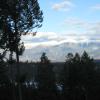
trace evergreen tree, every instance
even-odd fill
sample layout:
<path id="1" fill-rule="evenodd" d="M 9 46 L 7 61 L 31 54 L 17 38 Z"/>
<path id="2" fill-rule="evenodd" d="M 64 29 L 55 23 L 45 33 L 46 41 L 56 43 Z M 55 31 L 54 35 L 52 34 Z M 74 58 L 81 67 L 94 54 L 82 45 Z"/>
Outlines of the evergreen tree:
<path id="1" fill-rule="evenodd" d="M 1 32 L 0 30 L 1 36 L 1 42 L 3 45 L 6 41 L 6 48 L 9 48 L 9 50 L 16 53 L 16 57 L 18 61 L 19 59 L 18 54 L 19 56 L 19 51 L 20 39 L 22 34 L 27 34 L 27 32 L 36 27 L 38 28 L 41 27 L 41 23 L 43 18 L 42 15 L 42 11 L 41 11 L 37 0 L 29 0 L 25 1 L 21 0 L 0 0 L 0 28 Z"/>
<path id="2" fill-rule="evenodd" d="M 47 91 L 52 91 L 54 87 L 54 83 L 55 85 L 54 81 L 54 77 L 53 66 L 50 62 L 50 60 L 48 60 L 48 56 L 47 58 L 46 53 L 43 53 L 41 57 L 41 62 L 40 62 L 38 67 L 38 71 L 37 74 L 38 72 L 37 78 L 39 83 L 39 87 L 41 91 L 42 90 L 49 92 Z"/>
<path id="3" fill-rule="evenodd" d="M 87 98 L 87 91 L 88 93 L 89 89 L 92 89 L 94 83 L 95 75 L 95 67 L 94 60 L 88 56 L 88 55 L 85 51 L 82 55 L 81 57 L 77 52 L 74 56 L 67 56 L 67 58 L 64 68 L 63 72 L 65 73 L 64 76 L 64 86 L 65 90 L 64 88 L 65 93 L 70 95 L 71 94 L 70 98 L 72 99 L 74 98 L 78 98 L 80 99 L 81 97 L 84 98 L 83 100 Z M 71 53 L 70 55 L 72 55 Z"/>
<path id="4" fill-rule="evenodd" d="M 37 27 L 37 28 L 41 27 L 41 23 L 43 20 L 42 14 L 43 14 L 41 10 L 40 9 L 39 4 L 37 0 L 0 0 L 0 31 L 1 35 L 0 36 L 2 37 L 0 37 L 2 41 L 3 45 L 4 43 L 5 48 L 9 48 L 9 49 L 11 53 L 15 52 L 16 55 L 17 67 L 18 76 L 20 76 L 20 69 L 18 63 L 19 65 L 19 54 L 20 54 L 19 50 L 19 46 L 21 42 L 20 43 L 21 38 L 21 35 L 25 35 L 29 32 L 28 31 L 32 30 L 32 29 Z M 22 100 L 20 88 L 20 80 L 18 80 L 19 96 L 19 100 Z M 22 48 L 21 51 L 23 51 Z"/>
<path id="5" fill-rule="evenodd" d="M 89 57 L 87 53 L 86 54 L 85 50 L 81 57 L 81 61 L 82 69 L 81 70 L 83 74 L 82 76 L 84 76 L 84 82 L 81 82 L 85 84 L 84 85 L 88 86 L 92 85 L 93 82 L 88 83 L 90 82 L 88 81 L 92 81 L 93 77 L 94 78 L 96 70 L 95 69 L 95 64 L 93 59 Z"/>
<path id="6" fill-rule="evenodd" d="M 0 84 L 2 87 L 2 84 L 9 84 L 10 82 L 8 75 L 7 71 L 8 73 L 8 69 L 7 62 L 4 61 L 5 56 L 5 52 L 1 53 L 3 54 L 0 53 Z"/>

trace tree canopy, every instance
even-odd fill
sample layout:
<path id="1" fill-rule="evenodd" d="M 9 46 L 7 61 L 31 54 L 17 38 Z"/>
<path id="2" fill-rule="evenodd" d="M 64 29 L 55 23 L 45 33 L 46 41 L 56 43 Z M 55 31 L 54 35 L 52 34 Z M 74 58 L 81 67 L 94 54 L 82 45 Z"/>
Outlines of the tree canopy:
<path id="1" fill-rule="evenodd" d="M 54 86 L 55 76 L 54 78 L 53 66 L 50 61 L 46 55 L 46 53 L 42 53 L 41 60 L 41 61 L 38 66 L 37 75 L 37 80 L 39 83 L 39 87 L 40 89 L 48 91 L 53 90 Z"/>
<path id="2" fill-rule="evenodd" d="M 0 0 L 0 48 L 4 49 L 8 49 L 10 51 L 11 55 L 11 57 L 13 56 L 13 52 L 17 53 L 16 54 L 17 67 L 18 81 L 19 96 L 19 100 L 22 100 L 22 98 L 20 84 L 20 78 L 19 80 L 20 73 L 20 69 L 18 63 L 19 65 L 19 55 L 22 54 L 25 48 L 24 49 L 24 45 L 25 44 L 21 43 L 21 35 L 25 35 L 30 31 L 37 27 L 38 28 L 39 28 L 43 25 L 41 24 L 43 20 L 43 14 L 41 10 L 40 11 L 40 7 L 38 1 L 39 0 Z"/>
<path id="3" fill-rule="evenodd" d="M 16 52 L 16 47 L 17 49 L 19 44 L 20 45 L 21 34 L 22 35 L 24 35 L 28 33 L 28 31 L 30 31 L 34 29 L 36 27 L 38 28 L 42 26 L 43 16 L 42 16 L 43 14 L 41 10 L 40 9 L 39 4 L 37 0 L 0 0 L 0 41 L 1 45 L 0 45 L 1 47 L 6 46 L 4 47 L 9 48 L 10 51 L 12 51 Z"/>

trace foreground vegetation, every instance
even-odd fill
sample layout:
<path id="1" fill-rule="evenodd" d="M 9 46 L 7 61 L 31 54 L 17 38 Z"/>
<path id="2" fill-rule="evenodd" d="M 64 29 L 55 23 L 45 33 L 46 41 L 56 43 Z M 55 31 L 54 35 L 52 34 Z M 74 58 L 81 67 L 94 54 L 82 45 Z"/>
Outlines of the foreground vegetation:
<path id="1" fill-rule="evenodd" d="M 59 64 L 58 62 L 58 67 L 57 64 L 52 64 L 44 52 L 40 59 L 41 61 L 37 63 L 30 63 L 30 64 L 27 62 L 18 64 L 20 65 L 20 68 L 23 64 L 23 69 L 22 67 L 21 72 L 25 72 L 24 67 L 25 65 L 27 68 L 27 72 L 20 75 L 21 92 L 22 98 L 24 100 L 48 100 L 50 99 L 59 100 L 100 100 L 100 94 L 99 96 L 100 90 L 100 77 L 99 64 L 98 66 L 92 58 L 91 59 L 85 51 L 82 55 L 79 55 L 77 52 L 74 56 L 72 53 L 67 54 L 66 59 L 66 61 L 62 64 L 61 64 L 59 69 Z M 16 61 L 12 60 L 13 61 L 4 62 L 4 60 L 2 58 L 0 61 L 0 100 L 19 100 L 18 95 L 18 77 L 16 73 L 16 69 L 14 69 L 14 65 L 16 65 Z M 29 64 L 30 65 L 35 68 L 35 71 L 31 69 L 29 70 Z M 28 76 L 28 69 L 29 71 L 29 73 L 34 73 L 34 75 Z"/>

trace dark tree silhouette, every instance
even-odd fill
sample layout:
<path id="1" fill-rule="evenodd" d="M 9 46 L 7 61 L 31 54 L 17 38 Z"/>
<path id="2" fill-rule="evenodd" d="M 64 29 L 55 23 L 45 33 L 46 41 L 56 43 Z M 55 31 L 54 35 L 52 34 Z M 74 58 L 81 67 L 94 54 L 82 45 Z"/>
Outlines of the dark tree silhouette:
<path id="1" fill-rule="evenodd" d="M 8 71 L 8 67 L 5 61 L 4 62 L 5 56 L 5 52 L 6 54 L 5 50 L 3 53 L 0 53 L 0 84 L 2 87 L 2 84 L 7 84 L 8 82 L 8 85 L 10 81 L 7 73 Z"/>
<path id="2" fill-rule="evenodd" d="M 50 96 L 54 91 L 55 85 L 55 79 L 53 70 L 53 66 L 50 62 L 50 60 L 48 60 L 48 56 L 47 58 L 46 53 L 43 53 L 41 57 L 41 61 L 38 66 L 37 75 L 36 79 L 37 79 L 39 87 L 40 94 L 44 97 L 44 98 L 49 96 L 49 98 L 46 99 L 48 99 L 52 98 Z"/>
<path id="3" fill-rule="evenodd" d="M 96 75 L 96 69 L 94 68 L 96 68 L 93 58 L 92 58 L 88 55 L 86 51 L 84 51 L 81 57 L 81 71 L 80 75 L 81 81 L 80 80 L 81 86 L 81 88 L 85 91 L 85 95 L 88 100 L 88 97 L 90 96 L 88 96 L 90 92 L 90 90 L 91 92 L 93 87 L 94 87 Z"/>
<path id="4" fill-rule="evenodd" d="M 2 42 L 4 45 L 6 41 L 6 45 L 11 49 L 8 50 L 11 50 L 11 53 L 14 52 L 16 53 L 17 67 L 18 76 L 20 74 L 19 63 L 19 54 L 22 52 L 19 52 L 19 47 L 22 33 L 24 35 L 25 35 L 34 28 L 37 27 L 37 28 L 41 27 L 41 22 L 43 21 L 42 12 L 40 9 L 39 4 L 37 0 L 24 0 L 26 1 L 22 0 L 0 0 L 0 26 L 1 38 L 3 38 Z M 18 85 L 19 87 L 19 98 L 20 96 L 19 100 L 22 100 L 21 95 L 20 88 L 20 84 Z M 20 83 L 19 80 L 18 83 Z M 22 48 L 21 50 L 23 51 Z"/>
<path id="5" fill-rule="evenodd" d="M 30 0 L 26 1 L 20 0 L 0 0 L 0 23 L 1 21 L 0 26 L 0 30 L 2 42 L 1 42 L 2 44 L 6 42 L 7 47 L 6 48 L 8 47 L 13 53 L 13 50 L 16 54 L 16 57 L 18 61 L 19 57 L 17 57 L 19 54 L 19 50 L 18 50 L 20 43 L 20 38 L 22 34 L 27 34 L 27 32 L 36 27 L 38 28 L 41 27 L 41 22 L 43 21 L 42 12 L 40 9 L 39 5 L 37 1 L 38 0 Z"/>
<path id="6" fill-rule="evenodd" d="M 71 53 L 67 55 L 67 59 L 65 63 L 63 72 L 64 78 L 63 77 L 64 89 L 65 95 L 68 95 L 68 99 L 69 98 L 73 100 L 76 98 L 78 100 L 84 100 L 88 98 L 88 94 L 89 90 L 93 87 L 95 76 L 96 70 L 95 72 L 95 67 L 94 60 L 88 56 L 88 55 L 85 51 L 82 55 L 81 57 L 77 52 L 73 57 L 73 53 L 72 55 Z"/>

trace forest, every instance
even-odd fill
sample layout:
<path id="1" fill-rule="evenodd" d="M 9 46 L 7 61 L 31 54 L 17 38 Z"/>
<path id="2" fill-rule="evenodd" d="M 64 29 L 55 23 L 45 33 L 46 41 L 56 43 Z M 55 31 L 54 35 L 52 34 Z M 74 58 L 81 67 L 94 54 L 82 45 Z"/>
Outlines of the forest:
<path id="1" fill-rule="evenodd" d="M 38 100 L 47 100 L 45 99 L 52 100 L 50 99 L 59 100 L 99 100 L 100 98 L 99 91 L 100 93 L 100 61 L 96 61 L 87 54 L 88 53 L 84 51 L 82 55 L 79 55 L 77 52 L 74 56 L 72 53 L 68 53 L 64 62 L 56 62 L 54 63 L 49 60 L 45 52 L 41 55 L 40 60 L 40 62 L 20 62 L 19 67 L 20 65 L 20 74 L 19 78 L 21 87 L 20 86 L 21 90 L 22 99 L 25 100 L 33 100 L 31 99 Z M 14 60 L 6 62 L 2 59 L 0 61 L 0 100 L 18 100 L 18 79 L 16 65 L 16 61 Z"/>
<path id="2" fill-rule="evenodd" d="M 75 53 L 76 54 L 71 53 L 65 54 L 66 58 L 64 62 L 51 62 L 49 58 L 47 57 L 45 52 L 43 52 L 40 58 L 40 62 L 20 62 L 20 56 L 22 56 L 25 49 L 24 43 L 25 42 L 21 41 L 21 36 L 27 35 L 30 33 L 34 36 L 36 35 L 37 31 L 31 33 L 32 30 L 36 28 L 37 29 L 41 27 L 42 27 L 43 17 L 44 19 L 43 12 L 40 8 L 38 1 L 39 0 L 0 0 L 0 100 L 52 100 L 50 99 L 59 100 L 100 100 L 100 94 L 99 96 L 100 90 L 100 61 L 94 59 L 90 57 L 86 51 L 83 52 L 83 54 Z"/>

